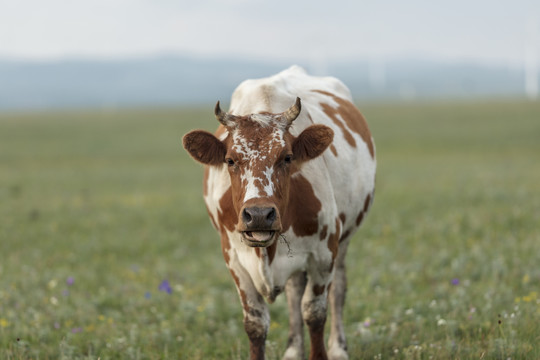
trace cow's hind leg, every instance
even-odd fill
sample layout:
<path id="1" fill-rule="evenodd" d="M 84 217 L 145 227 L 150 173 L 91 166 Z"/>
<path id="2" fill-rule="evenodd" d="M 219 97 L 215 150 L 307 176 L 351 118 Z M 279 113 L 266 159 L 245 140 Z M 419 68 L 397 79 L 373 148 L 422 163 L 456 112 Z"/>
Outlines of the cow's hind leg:
<path id="1" fill-rule="evenodd" d="M 301 303 L 307 280 L 305 272 L 298 272 L 291 277 L 287 282 L 286 287 L 286 293 L 289 310 L 289 336 L 287 348 L 283 357 L 283 360 L 302 360 L 305 358 L 304 349 L 303 318 L 302 319 Z"/>
<path id="2" fill-rule="evenodd" d="M 331 329 L 328 346 L 329 350 L 328 355 L 331 360 L 348 360 L 346 340 L 343 323 L 343 311 L 345 300 L 347 287 L 347 283 L 345 263 L 345 257 L 350 237 L 342 240 L 339 246 L 338 254 L 335 262 L 334 277 L 330 290 L 329 299 L 329 303 L 332 316 L 331 323 Z"/>

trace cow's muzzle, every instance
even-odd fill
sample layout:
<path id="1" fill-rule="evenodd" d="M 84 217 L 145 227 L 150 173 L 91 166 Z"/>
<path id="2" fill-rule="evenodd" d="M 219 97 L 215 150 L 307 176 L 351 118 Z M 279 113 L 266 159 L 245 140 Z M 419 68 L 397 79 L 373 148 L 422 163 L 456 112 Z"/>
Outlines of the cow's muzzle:
<path id="1" fill-rule="evenodd" d="M 252 207 L 244 207 L 241 212 L 241 225 L 239 229 L 245 242 L 252 247 L 268 247 L 274 242 L 279 235 L 280 229 L 278 212 L 275 207 L 250 206 Z"/>

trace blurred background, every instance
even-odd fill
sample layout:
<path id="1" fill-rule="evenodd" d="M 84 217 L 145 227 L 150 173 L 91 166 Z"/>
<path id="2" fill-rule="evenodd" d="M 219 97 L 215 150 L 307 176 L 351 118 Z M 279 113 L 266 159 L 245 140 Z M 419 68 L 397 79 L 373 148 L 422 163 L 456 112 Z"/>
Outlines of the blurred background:
<path id="1" fill-rule="evenodd" d="M 537 99 L 540 61 L 540 2 L 532 0 L 467 1 L 463 0 L 443 3 L 424 0 L 400 1 L 316 1 L 212 0 L 193 1 L 99 0 L 88 2 L 57 0 L 43 2 L 36 0 L 22 0 L 15 2 L 2 1 L 0 10 L 0 110 L 14 110 L 74 107 L 110 107 L 200 104 L 227 98 L 238 83 L 247 78 L 265 76 L 294 64 L 303 65 L 311 74 L 336 76 L 345 80 L 358 100 L 400 100 L 504 97 Z"/>
<path id="2" fill-rule="evenodd" d="M 350 359 L 540 359 L 540 249 L 540 113 L 539 88 L 540 46 L 540 2 L 536 0 L 373 1 L 185 0 L 0 0 L 0 359 L 246 359 L 249 349 L 242 323 L 242 308 L 202 200 L 202 169 L 181 147 L 181 136 L 196 127 L 211 131 L 218 126 L 212 111 L 217 99 L 227 104 L 236 85 L 248 78 L 268 76 L 297 63 L 314 75 L 334 75 L 348 85 L 375 138 L 377 153 L 376 197 L 369 215 L 351 242 L 347 259 L 349 286 L 344 316 Z M 287 344 L 288 320 L 286 299 L 280 296 L 270 308 L 272 321 L 267 342 L 268 359 L 280 359 Z"/>

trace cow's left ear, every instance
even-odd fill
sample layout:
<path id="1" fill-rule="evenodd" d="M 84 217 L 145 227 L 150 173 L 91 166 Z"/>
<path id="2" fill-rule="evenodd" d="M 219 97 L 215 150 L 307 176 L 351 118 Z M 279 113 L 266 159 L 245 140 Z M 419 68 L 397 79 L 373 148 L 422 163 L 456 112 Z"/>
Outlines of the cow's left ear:
<path id="1" fill-rule="evenodd" d="M 312 125 L 305 129 L 294 141 L 292 145 L 292 150 L 295 160 L 302 162 L 310 160 L 317 157 L 322 154 L 331 143 L 333 139 L 334 133 L 332 129 L 324 125 L 316 124 L 318 125 Z"/>
<path id="2" fill-rule="evenodd" d="M 195 130 L 190 132 L 183 137 L 183 146 L 195 160 L 207 165 L 218 165 L 223 164 L 226 153 L 226 146 L 212 134 L 206 131 L 200 130 Z"/>

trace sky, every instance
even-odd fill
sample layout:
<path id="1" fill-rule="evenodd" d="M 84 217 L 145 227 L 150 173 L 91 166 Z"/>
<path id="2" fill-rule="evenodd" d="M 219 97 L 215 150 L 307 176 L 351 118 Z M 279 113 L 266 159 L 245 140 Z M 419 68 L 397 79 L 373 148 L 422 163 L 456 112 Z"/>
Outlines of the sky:
<path id="1" fill-rule="evenodd" d="M 50 60 L 74 58 L 106 59 L 171 55 L 240 58 L 274 61 L 304 61 L 317 62 L 404 58 L 469 61 L 487 64 L 517 66 L 540 61 L 540 0 L 455 0 L 451 1 L 421 0 L 398 1 L 394 0 L 365 1 L 321 0 L 103 0 L 0 0 L 0 59 Z"/>

